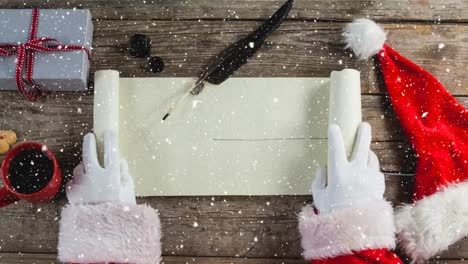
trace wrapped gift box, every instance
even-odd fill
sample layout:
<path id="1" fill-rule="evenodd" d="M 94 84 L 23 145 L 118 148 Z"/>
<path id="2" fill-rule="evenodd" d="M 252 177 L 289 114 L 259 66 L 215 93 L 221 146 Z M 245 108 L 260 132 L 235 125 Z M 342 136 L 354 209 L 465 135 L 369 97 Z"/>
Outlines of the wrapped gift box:
<path id="1" fill-rule="evenodd" d="M 81 50 L 79 51 L 35 52 L 34 68 L 33 77 L 36 83 L 52 91 L 67 91 L 86 90 L 90 64 L 87 53 Z M 57 39 L 62 45 L 76 45 L 85 46 L 90 49 L 92 41 L 93 27 L 89 10 L 71 9 L 40 9 L 38 23 L 37 38 L 46 37 Z M 0 43 L 9 43 L 17 45 L 28 41 L 31 24 L 32 9 L 0 9 Z M 15 71 L 17 58 L 15 54 L 12 56 L 0 56 L 0 90 L 16 90 Z M 24 72 L 26 67 L 22 67 Z"/>

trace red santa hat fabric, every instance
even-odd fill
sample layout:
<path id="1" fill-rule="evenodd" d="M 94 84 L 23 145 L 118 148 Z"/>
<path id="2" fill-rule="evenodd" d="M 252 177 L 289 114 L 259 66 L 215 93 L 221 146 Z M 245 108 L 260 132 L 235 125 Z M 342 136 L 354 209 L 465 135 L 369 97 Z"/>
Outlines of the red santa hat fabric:
<path id="1" fill-rule="evenodd" d="M 417 155 L 417 166 L 414 185 L 414 203 L 398 209 L 395 219 L 400 247 L 416 263 L 421 263 L 438 253 L 448 248 L 448 246 L 468 235 L 468 165 L 468 110 L 453 97 L 435 77 L 385 44 L 386 36 L 382 28 L 369 19 L 359 19 L 347 25 L 343 34 L 346 44 L 361 60 L 376 55 L 391 102 L 407 138 L 414 148 Z"/>

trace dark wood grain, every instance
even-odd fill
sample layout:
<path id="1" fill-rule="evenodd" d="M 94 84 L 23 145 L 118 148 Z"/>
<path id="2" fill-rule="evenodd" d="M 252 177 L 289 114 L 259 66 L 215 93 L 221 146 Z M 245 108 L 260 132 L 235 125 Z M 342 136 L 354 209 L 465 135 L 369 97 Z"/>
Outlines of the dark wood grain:
<path id="1" fill-rule="evenodd" d="M 228 257 L 207 257 L 189 256 L 185 257 L 163 256 L 162 264 L 303 264 L 310 263 L 300 259 L 289 259 L 267 258 L 269 259 L 261 258 L 246 258 L 238 257 L 240 258 Z M 56 259 L 56 255 L 52 254 L 33 254 L 27 253 L 25 254 L 21 253 L 0 253 L 0 264 L 60 264 Z M 460 260 L 435 260 L 431 261 L 428 261 L 427 264 L 466 264 L 468 261 Z"/>
<path id="2" fill-rule="evenodd" d="M 67 1 L 57 0 L 0 0 L 0 7 L 5 8 L 20 8 L 31 7 L 54 8 L 86 8 L 91 9 L 94 18 L 104 20 L 138 19 L 153 20 L 171 20 L 228 19 L 232 20 L 247 19 L 267 19 L 285 0 L 258 0 L 254 1 L 244 0 L 219 0 L 215 2 L 208 0 L 193 0 L 189 1 L 179 0 L 88 0 L 71 0 Z M 321 20 L 348 21 L 357 17 L 368 17 L 372 19 L 383 21 L 421 21 L 444 22 L 466 22 L 468 18 L 466 1 L 458 0 L 415 1 L 401 0 L 392 0 L 380 1 L 364 0 L 358 1 L 336 0 L 321 1 L 317 0 L 296 0 L 290 15 L 291 19 L 304 20 Z"/>
<path id="3" fill-rule="evenodd" d="M 162 264 L 303 264 L 310 263 L 300 259 L 289 259 L 267 258 L 269 259 L 261 258 L 246 258 L 238 257 L 240 258 L 228 257 L 207 257 L 189 256 L 185 257 L 163 256 Z M 25 254 L 21 253 L 0 253 L 0 264 L 60 264 L 56 259 L 56 255 L 52 254 L 33 254 L 27 253 Z M 468 261 L 460 260 L 435 260 L 431 261 L 428 261 L 427 264 L 466 264 Z"/>
<path id="4" fill-rule="evenodd" d="M 109 69 L 119 70 L 124 77 L 185 76 L 197 76 L 200 72 L 201 67 L 206 65 L 210 59 L 231 43 L 246 35 L 259 24 L 254 21 L 112 21 L 105 20 L 95 22 L 95 35 L 92 70 Z M 295 21 L 284 23 L 268 40 L 253 59 L 236 73 L 238 76 L 327 77 L 331 71 L 346 68 L 356 68 L 362 72 L 362 93 L 385 93 L 385 88 L 378 84 L 373 61 L 358 61 L 348 51 L 344 51 L 341 34 L 345 23 L 319 23 Z M 468 77 L 465 73 L 467 69 L 468 49 L 468 26 L 459 25 L 383 24 L 388 34 L 388 43 L 406 57 L 428 70 L 442 82 L 450 92 L 456 95 L 468 95 Z M 145 69 L 145 59 L 135 59 L 128 56 L 126 51 L 129 38 L 136 32 L 147 34 L 152 38 L 153 54 L 163 57 L 166 66 L 164 72 L 158 75 L 153 74 Z"/>
<path id="5" fill-rule="evenodd" d="M 79 163 L 81 155 L 81 145 L 83 136 L 87 133 L 92 131 L 92 112 L 93 98 L 92 93 L 75 93 L 53 94 L 36 103 L 28 103 L 15 92 L 0 92 L 0 101 L 5 102 L 0 110 L 0 126 L 4 129 L 12 129 L 17 132 L 19 141 L 36 141 L 46 144 L 56 156 L 59 161 L 67 172 Z M 400 172 L 411 173 L 414 168 L 414 156 L 391 110 L 387 108 L 382 103 L 384 96 L 373 96 L 365 95 L 362 99 L 363 114 L 364 120 L 369 122 L 373 128 L 373 137 L 374 141 L 372 147 L 380 158 L 382 170 L 389 172 Z M 468 98 L 462 97 L 459 101 L 468 106 Z"/>
<path id="6" fill-rule="evenodd" d="M 163 234 L 163 254 L 170 256 L 203 256 L 207 257 L 226 256 L 245 258 L 300 258 L 300 238 L 297 229 L 297 215 L 304 205 L 311 202 L 310 196 L 228 196 L 224 197 L 148 197 L 139 199 L 138 203 L 147 203 L 160 212 Z M 0 244 L 2 252 L 19 252 L 52 253 L 56 252 L 57 236 L 59 217 L 58 213 L 66 201 L 61 200 L 57 202 L 40 205 L 32 205 L 24 202 L 4 208 L 0 217 L 1 229 L 10 231 L 0 233 Z M 386 180 L 387 189 L 385 196 L 395 205 L 405 202 L 411 202 L 412 175 L 387 175 Z M 459 258 L 466 258 L 468 254 L 468 238 L 451 247 L 442 257 Z"/>
<path id="7" fill-rule="evenodd" d="M 29 103 L 17 94 L 17 92 L 0 92 L 0 101 L 4 102 L 0 112 L 0 128 L 5 129 L 12 129 L 17 132 L 19 141 L 36 141 L 46 144 L 53 152 L 67 173 L 78 164 L 81 158 L 81 145 L 83 136 L 87 133 L 92 131 L 93 109 L 93 97 L 92 92 L 84 93 L 59 93 L 51 94 L 37 103 Z M 414 169 L 415 158 L 411 148 L 407 143 L 391 107 L 387 104 L 384 96 L 362 95 L 362 103 L 363 119 L 371 124 L 373 131 L 373 142 L 372 147 L 380 158 L 382 170 L 386 172 L 398 172 L 411 173 Z M 459 101 L 468 107 L 468 97 L 458 97 Z"/>
<path id="8" fill-rule="evenodd" d="M 162 225 L 163 235 L 163 255 L 188 256 L 227 256 L 265 258 L 300 258 L 300 238 L 297 229 L 297 216 L 303 206 L 311 201 L 311 196 L 228 196 L 224 197 L 148 197 L 139 199 L 138 203 L 147 203 L 159 211 Z M 64 199 L 51 203 L 34 205 L 24 202 L 4 208 L 0 217 L 0 230 L 8 230 L 0 233 L 0 242 L 1 252 L 26 252 L 47 253 L 56 252 L 57 237 L 60 209 L 65 203 Z M 411 198 L 411 175 L 388 175 L 386 197 L 396 205 L 405 202 L 409 202 Z"/>
<path id="9" fill-rule="evenodd" d="M 346 22 L 358 17 L 367 17 L 382 22 L 388 34 L 387 42 L 402 54 L 432 72 L 463 105 L 468 106 L 468 29 L 468 2 L 460 0 L 389 0 L 385 1 L 363 0 L 358 1 L 340 0 L 296 0 L 291 16 L 268 40 L 256 57 L 238 72 L 236 76 L 283 76 L 296 77 L 305 76 L 326 77 L 333 69 L 354 68 L 361 70 L 363 118 L 373 126 L 373 148 L 381 160 L 381 167 L 386 172 L 386 197 L 396 205 L 411 201 L 412 183 L 415 158 L 385 97 L 385 88 L 376 77 L 372 61 L 358 61 L 348 52 L 343 50 L 341 31 Z M 25 8 L 36 6 L 43 8 L 90 8 L 95 28 L 92 72 L 102 69 L 117 69 L 125 77 L 181 76 L 197 76 L 200 68 L 227 45 L 248 33 L 276 10 L 283 0 L 190 0 L 47 0 L 0 0 L 0 8 Z M 164 264 L 201 263 L 205 264 L 226 263 L 267 264 L 273 263 L 302 264 L 300 253 L 300 239 L 297 230 L 297 214 L 303 205 L 310 202 L 310 196 L 234 197 L 147 197 L 138 201 L 147 203 L 160 211 L 164 235 L 163 242 Z M 20 141 L 33 140 L 47 144 L 57 157 L 66 177 L 81 158 L 81 139 L 85 133 L 92 131 L 93 92 L 77 93 L 54 93 L 38 103 L 28 103 L 15 92 L 0 91 L 0 129 L 15 129 Z M 65 203 L 64 198 L 52 203 L 33 205 L 22 202 L 0 210 L 0 264 L 33 263 L 56 263 L 57 234 L 61 208 Z M 153 55 L 162 56 L 166 64 L 165 71 L 157 76 L 144 69 L 145 60 L 129 58 L 126 53 L 129 37 L 136 32 L 148 34 L 152 39 Z M 468 262 L 457 259 L 468 258 L 468 239 L 464 239 L 429 263 L 451 264 Z"/>
<path id="10" fill-rule="evenodd" d="M 19 205 L 12 205 L 1 209 L 0 220 L 0 252 L 41 252 L 45 253 L 52 252 L 56 252 L 57 231 L 60 213 L 60 211 L 56 203 L 49 203 L 37 205 L 29 204 L 20 201 Z"/>

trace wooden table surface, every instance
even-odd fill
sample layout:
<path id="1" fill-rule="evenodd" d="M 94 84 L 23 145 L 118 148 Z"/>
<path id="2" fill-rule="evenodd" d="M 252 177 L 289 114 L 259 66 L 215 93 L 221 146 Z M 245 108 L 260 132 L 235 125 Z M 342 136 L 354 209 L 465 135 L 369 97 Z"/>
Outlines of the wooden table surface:
<path id="1" fill-rule="evenodd" d="M 385 1 L 365 0 L 297 0 L 289 17 L 258 53 L 260 57 L 253 60 L 238 72 L 238 76 L 303 76 L 326 77 L 331 71 L 349 67 L 361 70 L 363 118 L 373 126 L 373 149 L 380 158 L 382 170 L 386 173 L 387 186 L 386 197 L 396 205 L 411 201 L 412 183 L 415 157 L 404 136 L 386 97 L 385 88 L 377 81 L 372 61 L 358 61 L 345 51 L 340 40 L 343 26 L 354 18 L 367 17 L 380 22 L 388 33 L 388 43 L 405 56 L 433 73 L 462 104 L 468 107 L 468 0 L 389 0 Z M 278 8 L 282 0 L 139 0 L 0 0 L 0 8 L 28 8 L 34 6 L 45 8 L 88 8 L 92 11 L 94 27 L 93 57 L 91 73 L 103 69 L 118 69 L 123 77 L 168 76 L 196 76 L 202 66 L 225 46 L 251 31 Z M 162 222 L 164 263 L 248 263 L 306 263 L 301 259 L 300 238 L 297 228 L 297 215 L 304 204 L 311 202 L 311 196 L 286 196 L 250 197 L 155 197 L 139 199 L 159 210 Z M 16 129 L 20 140 L 32 140 L 44 143 L 57 155 L 67 176 L 80 159 L 82 136 L 92 130 L 93 92 L 54 93 L 36 103 L 28 103 L 14 91 L 1 91 L 0 96 L 0 129 Z M 62 198 L 55 202 L 37 205 L 33 205 L 23 202 L 0 210 L 0 263 L 56 263 L 57 237 L 60 209 L 67 202 Z M 129 58 L 126 53 L 129 37 L 136 32 L 147 34 L 152 38 L 153 54 L 164 58 L 166 65 L 165 71 L 157 76 L 143 69 L 144 59 Z M 468 239 L 464 239 L 441 254 L 432 263 L 468 263 L 460 259 L 468 258 Z"/>

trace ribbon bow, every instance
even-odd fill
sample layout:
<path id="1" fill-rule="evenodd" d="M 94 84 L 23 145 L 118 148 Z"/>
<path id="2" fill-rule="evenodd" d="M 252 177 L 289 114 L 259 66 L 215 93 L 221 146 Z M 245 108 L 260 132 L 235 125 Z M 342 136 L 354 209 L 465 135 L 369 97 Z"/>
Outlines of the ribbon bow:
<path id="1" fill-rule="evenodd" d="M 18 44 L 0 43 L 0 56 L 12 56 L 16 54 L 17 59 L 15 73 L 15 78 L 18 91 L 31 102 L 35 101 L 42 96 L 46 94 L 46 90 L 34 82 L 33 76 L 35 53 L 36 51 L 41 52 L 71 51 L 84 50 L 90 60 L 90 51 L 86 46 L 74 45 L 65 45 L 60 43 L 57 39 L 46 37 L 38 38 L 36 37 L 38 25 L 39 12 L 39 8 L 33 8 L 32 13 L 31 25 L 28 42 Z M 26 87 L 25 81 L 22 75 L 24 64 L 26 68 L 26 79 L 30 87 Z"/>

